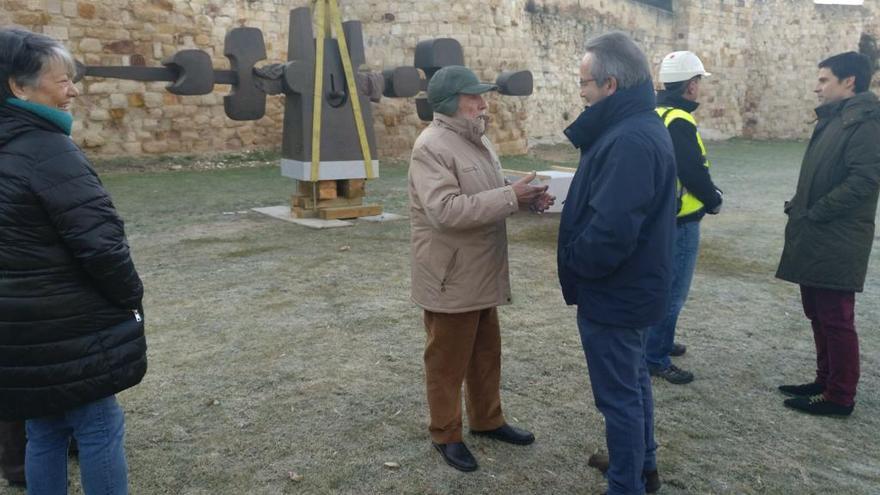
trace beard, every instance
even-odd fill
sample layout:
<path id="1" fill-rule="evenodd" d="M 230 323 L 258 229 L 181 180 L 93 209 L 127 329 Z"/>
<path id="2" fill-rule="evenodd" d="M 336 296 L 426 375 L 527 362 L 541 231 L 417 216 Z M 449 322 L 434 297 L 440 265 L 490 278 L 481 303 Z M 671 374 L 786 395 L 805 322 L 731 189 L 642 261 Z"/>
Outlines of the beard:
<path id="1" fill-rule="evenodd" d="M 471 121 L 474 127 L 474 131 L 480 136 L 484 135 L 488 127 L 488 125 L 491 120 L 489 116 L 485 114 L 481 114 L 473 119 Z"/>

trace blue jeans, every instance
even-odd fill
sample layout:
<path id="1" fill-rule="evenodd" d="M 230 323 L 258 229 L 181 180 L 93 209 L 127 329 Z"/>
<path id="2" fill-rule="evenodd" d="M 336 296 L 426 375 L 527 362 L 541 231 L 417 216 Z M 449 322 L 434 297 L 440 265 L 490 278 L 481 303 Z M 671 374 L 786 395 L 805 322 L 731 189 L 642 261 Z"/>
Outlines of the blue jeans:
<path id="1" fill-rule="evenodd" d="M 678 317 L 687 299 L 697 260 L 699 250 L 700 232 L 700 221 L 693 221 L 677 226 L 675 242 L 673 253 L 673 280 L 671 290 L 669 306 L 664 321 L 650 328 L 646 351 L 646 361 L 651 370 L 665 370 L 671 366 L 670 354 L 673 348 Z"/>
<path id="2" fill-rule="evenodd" d="M 650 377 L 644 359 L 647 328 L 628 328 L 608 326 L 587 320 L 579 307 L 577 321 L 590 377 L 595 404 L 605 418 L 606 438 L 610 464 L 607 474 L 609 495 L 616 494 L 645 494 L 643 471 L 656 470 L 656 444 L 654 438 L 653 415 L 653 401 Z"/>
<path id="3" fill-rule="evenodd" d="M 79 460 L 83 490 L 86 495 L 127 495 L 127 467 L 124 450 L 124 414 L 117 402 L 115 396 L 110 396 L 65 412 L 61 415 L 26 420 L 27 440 L 25 467 L 28 495 L 63 495 L 67 493 L 68 442 L 72 435 L 77 441 L 79 446 Z"/>

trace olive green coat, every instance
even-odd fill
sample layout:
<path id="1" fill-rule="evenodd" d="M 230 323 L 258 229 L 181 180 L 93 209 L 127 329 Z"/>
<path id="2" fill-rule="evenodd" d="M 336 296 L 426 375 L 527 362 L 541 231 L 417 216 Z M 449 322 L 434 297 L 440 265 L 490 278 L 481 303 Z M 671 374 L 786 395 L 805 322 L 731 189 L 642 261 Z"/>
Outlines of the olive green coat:
<path id="1" fill-rule="evenodd" d="M 810 287 L 860 292 L 863 288 L 870 253 L 874 239 L 875 219 L 880 187 L 880 101 L 872 92 L 863 92 L 845 100 L 824 105 L 816 109 L 818 121 L 803 160 L 795 194 L 786 208 L 789 217 L 785 232 L 785 244 L 776 276 L 781 279 Z"/>

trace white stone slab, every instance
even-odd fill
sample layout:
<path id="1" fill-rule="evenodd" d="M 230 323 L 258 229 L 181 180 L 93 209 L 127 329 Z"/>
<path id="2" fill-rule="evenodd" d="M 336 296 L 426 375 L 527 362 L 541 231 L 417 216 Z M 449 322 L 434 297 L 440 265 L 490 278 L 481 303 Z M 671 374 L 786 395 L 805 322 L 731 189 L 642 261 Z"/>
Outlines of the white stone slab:
<path id="1" fill-rule="evenodd" d="M 384 213 L 379 215 L 359 217 L 358 220 L 361 220 L 369 222 L 386 222 L 406 219 L 407 217 L 402 215 L 390 213 Z"/>
<path id="2" fill-rule="evenodd" d="M 279 205 L 270 207 L 252 208 L 252 210 L 278 219 L 315 229 L 322 229 L 344 227 L 353 226 L 352 222 L 333 219 L 334 220 L 327 220 L 316 218 L 297 218 L 291 216 L 290 207 L 286 205 Z"/>
<path id="3" fill-rule="evenodd" d="M 304 181 L 327 180 L 356 179 L 361 179 L 366 178 L 366 172 L 363 160 L 341 161 L 321 161 L 318 170 L 319 177 L 314 180 L 311 176 L 311 162 L 306 162 L 284 158 L 281 158 L 281 172 L 283 176 Z M 373 178 L 379 178 L 379 160 L 372 160 L 372 170 Z"/>

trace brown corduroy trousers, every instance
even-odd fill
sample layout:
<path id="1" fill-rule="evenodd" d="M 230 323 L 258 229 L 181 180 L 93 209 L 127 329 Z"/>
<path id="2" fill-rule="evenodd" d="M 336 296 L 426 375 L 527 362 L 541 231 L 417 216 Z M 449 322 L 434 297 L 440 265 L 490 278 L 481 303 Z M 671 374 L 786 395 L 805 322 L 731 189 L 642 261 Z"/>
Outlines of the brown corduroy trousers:
<path id="1" fill-rule="evenodd" d="M 440 444 L 462 442 L 462 424 L 461 389 L 465 382 L 468 423 L 471 430 L 484 431 L 501 427 L 505 422 L 501 409 L 500 392 L 500 374 L 501 354 L 500 331 L 496 307 L 464 313 L 449 314 L 424 311 L 424 320 L 427 333 L 426 347 L 424 355 L 427 395 L 430 417 L 429 429 L 433 442 Z"/>
<path id="2" fill-rule="evenodd" d="M 25 423 L 21 421 L 19 422 L 0 422 L 0 474 L 9 481 L 24 482 L 25 477 L 24 467 L 26 442 Z"/>

